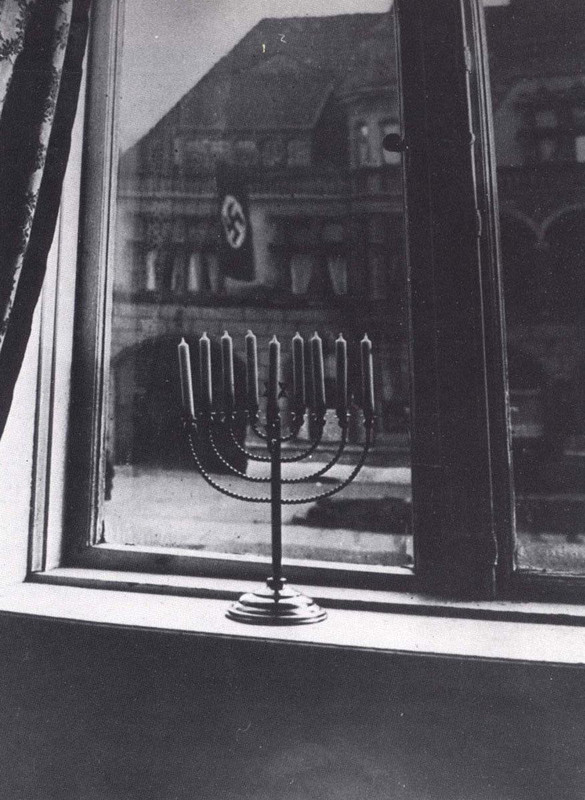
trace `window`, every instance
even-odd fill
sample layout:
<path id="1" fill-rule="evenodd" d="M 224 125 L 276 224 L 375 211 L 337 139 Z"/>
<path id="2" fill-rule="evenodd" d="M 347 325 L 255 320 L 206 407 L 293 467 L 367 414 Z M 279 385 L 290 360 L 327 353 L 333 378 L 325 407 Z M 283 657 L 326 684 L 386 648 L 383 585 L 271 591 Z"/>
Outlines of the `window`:
<path id="1" fill-rule="evenodd" d="M 69 562 L 211 574 L 264 575 L 270 537 L 255 506 L 228 508 L 196 481 L 181 428 L 176 344 L 185 335 L 195 355 L 200 334 L 211 333 L 213 365 L 219 364 L 219 339 L 226 326 L 238 341 L 235 384 L 244 382 L 243 336 L 254 327 L 264 345 L 260 371 L 267 372 L 266 341 L 273 332 L 284 342 L 283 381 L 290 383 L 292 367 L 286 346 L 298 328 L 306 338 L 317 328 L 325 345 L 327 406 L 332 406 L 333 341 L 341 329 L 355 345 L 366 329 L 376 344 L 377 445 L 362 479 L 336 500 L 314 505 L 287 517 L 285 552 L 292 578 L 386 587 L 401 585 L 463 596 L 503 596 L 535 586 L 549 562 L 529 559 L 523 523 L 527 508 L 541 509 L 544 495 L 521 484 L 535 462 L 530 450 L 550 420 L 573 416 L 580 384 L 546 386 L 545 369 L 534 352 L 552 341 L 563 365 L 578 348 L 579 282 L 575 255 L 580 251 L 578 206 L 539 220 L 526 213 L 527 203 L 539 207 L 536 186 L 550 189 L 550 179 L 525 168 L 523 131 L 527 81 L 539 86 L 545 76 L 526 73 L 514 89 L 506 55 L 515 44 L 550 34 L 551 20 L 522 16 L 519 0 L 482 6 L 475 0 L 447 0 L 438 7 L 423 0 L 397 0 L 392 6 L 373 0 L 315 6 L 308 16 L 294 0 L 275 19 L 245 18 L 229 40 L 209 45 L 209 58 L 195 73 L 184 54 L 203 52 L 192 44 L 197 19 L 208 12 L 206 37 L 216 14 L 176 2 L 165 21 L 153 1 L 152 15 L 144 15 L 144 0 L 126 0 L 124 25 L 117 13 L 122 3 L 104 2 L 96 12 L 93 71 L 112 91 L 91 93 L 89 143 L 106 157 L 88 166 L 84 250 L 95 269 L 83 269 L 78 347 L 80 400 L 72 412 L 72 458 L 76 503 L 71 505 Z M 218 192 L 226 166 L 253 234 L 248 260 L 226 264 L 219 246 Z M 580 160 L 578 119 L 532 104 L 532 133 L 540 146 L 552 129 L 572 136 L 574 162 Z M 137 18 L 148 18 L 162 40 L 156 68 L 161 88 L 141 117 L 146 29 Z M 151 304 L 118 289 L 128 280 L 125 259 L 112 259 L 131 240 L 146 249 L 144 282 Z M 329 140 L 336 154 L 307 170 L 286 170 L 306 157 L 306 142 Z M 558 467 L 580 450 L 580 428 L 556 431 Z M 574 332 L 546 329 L 554 303 L 574 309 Z M 373 153 L 385 134 L 403 131 L 406 157 Z M 501 290 L 519 301 L 519 310 L 506 319 L 509 349 L 504 350 Z M 359 416 L 351 432 L 348 459 L 354 458 L 364 438 Z M 578 540 L 565 549 L 569 574 L 579 573 Z M 334 448 L 335 420 L 328 416 L 323 439 L 325 454 Z M 255 448 L 245 424 L 235 434 L 241 448 Z M 531 252 L 506 252 L 507 241 L 533 243 Z M 508 272 L 515 263 L 528 283 L 524 292 Z M 172 148 L 180 129 L 185 156 L 178 164 Z M 367 182 L 354 180 L 354 166 L 369 165 Z M 487 97 L 487 59 L 491 55 L 493 96 Z M 513 409 L 507 402 L 506 363 L 509 358 Z M 497 164 L 491 158 L 492 118 L 498 150 Z M 358 385 L 356 357 L 350 358 L 350 379 Z M 333 477 L 346 474 L 350 464 L 341 462 Z M 511 223 L 526 222 L 520 240 Z M 404 170 L 386 170 L 384 164 L 401 162 Z M 577 78 L 568 68 L 567 93 Z M 538 309 L 543 323 L 526 319 Z M 245 460 L 238 469 L 257 475 Z M 545 388 L 557 406 L 546 407 Z M 534 58 L 522 67 L 538 72 Z M 541 291 L 545 275 L 552 292 Z M 564 591 L 568 582 L 548 582 Z M 500 272 L 500 223 L 503 277 Z"/>
<path id="2" fill-rule="evenodd" d="M 357 166 L 366 166 L 371 164 L 373 160 L 369 125 L 365 122 L 358 122 L 355 127 L 355 132 L 354 134 L 355 142 L 356 162 Z"/>
<path id="3" fill-rule="evenodd" d="M 320 493 L 351 472 L 365 440 L 360 414 L 359 341 L 368 330 L 375 339 L 376 381 L 381 407 L 408 405 L 409 377 L 406 315 L 387 326 L 389 295 L 379 288 L 372 291 L 366 243 L 373 216 L 395 230 L 397 246 L 405 242 L 401 178 L 377 187 L 351 211 L 349 136 L 357 110 L 375 118 L 393 112 L 388 86 L 370 87 L 370 41 L 382 37 L 386 48 L 374 58 L 396 76 L 395 16 L 384 2 L 369 0 L 369 12 L 344 14 L 344 2 L 296 17 L 295 4 L 275 22 L 262 19 L 260 3 L 253 18 L 238 22 L 228 41 L 213 14 L 179 2 L 168 18 L 153 5 L 150 23 L 168 47 L 157 62 L 159 89 L 141 101 L 145 70 L 155 67 L 144 55 L 144 0 L 125 0 L 123 25 L 116 15 L 122 4 L 111 2 L 108 10 L 96 11 L 96 53 L 118 50 L 113 112 L 116 137 L 111 143 L 112 168 L 118 177 L 103 188 L 112 192 L 112 213 L 105 239 L 118 257 L 102 254 L 102 296 L 96 300 L 104 333 L 103 349 L 92 356 L 102 367 L 102 388 L 96 392 L 92 435 L 104 442 L 104 463 L 91 465 L 85 479 L 95 507 L 83 559 L 117 558 L 135 562 L 150 547 L 176 563 L 186 555 L 192 572 L 234 569 L 239 574 L 262 570 L 270 548 L 269 520 L 262 507 L 225 500 L 205 486 L 193 468 L 181 423 L 177 344 L 183 335 L 190 341 L 195 369 L 199 340 L 205 331 L 211 337 L 216 397 L 220 388 L 219 341 L 226 327 L 234 338 L 236 386 L 243 386 L 245 369 L 244 337 L 249 327 L 258 335 L 260 383 L 266 379 L 268 338 L 276 332 L 283 347 L 282 381 L 290 387 L 280 404 L 285 422 L 290 418 L 291 340 L 298 330 L 307 342 L 317 329 L 323 339 L 327 412 L 321 446 L 308 464 L 286 467 L 292 477 L 323 467 L 336 453 L 339 431 L 335 409 L 335 341 L 341 330 L 348 339 L 350 385 L 355 411 L 343 460 L 304 494 Z M 412 573 L 412 540 L 408 424 L 397 438 L 379 416 L 373 462 L 363 472 L 362 479 L 334 500 L 286 509 L 285 555 L 295 569 L 360 576 Z M 252 235 L 249 252 L 227 264 L 220 241 L 224 218 L 218 195 L 226 180 Z M 360 51 L 360 81 L 368 98 L 346 98 L 347 61 L 353 47 Z M 124 253 L 130 240 L 147 253 L 140 286 L 127 288 L 132 279 Z M 197 49 L 190 33 L 182 44 L 174 40 L 179 18 L 189 30 L 205 17 L 208 28 Z M 205 458 L 217 479 L 239 488 L 244 480 L 229 475 L 208 445 Z M 263 446 L 246 426 L 236 431 L 238 445 L 257 455 Z M 254 478 L 262 467 L 236 453 L 229 451 L 237 469 Z M 305 450 L 315 429 L 305 423 L 287 455 Z M 308 171 L 314 142 L 324 157 Z M 406 269 L 402 270 L 402 296 L 406 296 Z M 117 34 L 107 36 L 107 25 L 118 26 Z M 182 144 L 182 159 L 176 158 L 177 142 Z"/>
<path id="4" fill-rule="evenodd" d="M 262 162 L 264 167 L 277 167 L 282 166 L 285 162 L 286 154 L 285 145 L 282 138 L 275 136 L 264 141 L 262 148 Z"/>
<path id="5" fill-rule="evenodd" d="M 297 139 L 293 139 L 288 142 L 287 148 L 288 152 L 288 165 L 292 167 L 305 167 L 310 166 L 311 160 L 311 152 L 309 140 Z"/>
<path id="6" fill-rule="evenodd" d="M 581 161 L 580 141 L 585 131 L 585 120 L 583 110 L 585 99 L 585 85 L 582 78 L 576 83 L 576 69 L 571 65 L 565 69 L 568 74 L 553 78 L 543 83 L 533 79 L 531 88 L 522 90 L 519 106 L 523 115 L 523 126 L 517 135 L 524 144 L 527 160 L 539 163 L 568 163 Z"/>
<path id="7" fill-rule="evenodd" d="M 157 251 L 153 249 L 147 252 L 145 268 L 145 287 L 148 292 L 154 292 L 157 288 Z"/>
<path id="8" fill-rule="evenodd" d="M 512 436 L 515 495 L 517 566 L 520 574 L 582 574 L 585 567 L 585 550 L 582 539 L 585 514 L 580 502 L 584 396 L 582 386 L 583 363 L 578 342 L 583 321 L 584 283 L 582 265 L 583 241 L 581 230 L 584 221 L 581 173 L 583 128 L 582 101 L 584 86 L 579 64 L 581 46 L 566 39 L 561 23 L 543 7 L 535 6 L 535 14 L 513 15 L 511 9 L 494 10 L 488 21 L 488 51 L 492 66 L 493 97 L 505 82 L 510 97 L 522 86 L 525 120 L 531 117 L 534 131 L 524 130 L 525 141 L 536 148 L 536 159 L 526 164 L 511 165 L 503 145 L 496 150 L 500 205 L 502 216 L 502 248 L 510 388 L 512 400 Z M 505 48 L 521 41 L 539 41 L 530 68 L 520 60 L 526 74 L 514 73 L 498 59 Z M 581 14 L 572 20 L 579 28 L 585 21 Z M 554 58 L 554 78 L 549 75 L 547 65 Z M 502 22 L 507 27 L 506 34 L 501 33 Z M 546 210 L 540 205 L 546 194 Z M 509 182 L 514 173 L 514 189 Z"/>

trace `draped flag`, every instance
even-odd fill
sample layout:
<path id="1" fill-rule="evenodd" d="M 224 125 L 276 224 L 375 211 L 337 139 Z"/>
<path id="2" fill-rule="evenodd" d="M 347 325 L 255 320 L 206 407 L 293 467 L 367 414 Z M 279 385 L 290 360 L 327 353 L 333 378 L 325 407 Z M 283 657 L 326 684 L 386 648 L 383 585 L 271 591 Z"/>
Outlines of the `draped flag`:
<path id="1" fill-rule="evenodd" d="M 250 218 L 247 188 L 243 174 L 237 168 L 229 164 L 221 163 L 217 168 L 218 205 L 220 220 L 220 241 L 219 258 L 224 275 L 240 281 L 252 282 L 255 276 L 252 231 Z"/>

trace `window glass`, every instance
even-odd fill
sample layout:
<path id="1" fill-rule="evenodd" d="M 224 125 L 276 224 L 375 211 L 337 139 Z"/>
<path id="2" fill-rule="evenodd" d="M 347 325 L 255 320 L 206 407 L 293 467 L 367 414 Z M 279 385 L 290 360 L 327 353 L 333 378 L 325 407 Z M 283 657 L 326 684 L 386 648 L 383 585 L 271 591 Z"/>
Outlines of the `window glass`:
<path id="1" fill-rule="evenodd" d="M 412 563 L 409 431 L 409 375 L 401 170 L 387 171 L 380 143 L 391 119 L 395 132 L 399 113 L 394 16 L 387 0 L 296 0 L 271 7 L 275 17 L 264 19 L 265 3 L 254 0 L 240 6 L 229 0 L 195 4 L 189 1 L 127 0 L 117 115 L 119 154 L 107 436 L 108 488 L 104 505 L 103 542 L 123 545 L 177 547 L 208 553 L 265 556 L 270 552 L 270 506 L 229 499 L 211 488 L 197 474 L 182 425 L 177 346 L 183 336 L 190 345 L 194 377 L 198 375 L 200 336 L 210 336 L 213 398 L 221 397 L 220 339 L 226 329 L 233 338 L 237 404 L 245 394 L 247 330 L 257 335 L 261 414 L 264 410 L 263 386 L 268 376 L 268 340 L 275 333 L 282 344 L 282 418 L 291 424 L 292 339 L 298 330 L 307 343 L 317 330 L 323 342 L 327 414 L 321 443 L 307 461 L 283 465 L 283 477 L 297 478 L 324 468 L 336 455 L 340 434 L 336 413 L 336 339 L 341 331 L 348 342 L 351 419 L 345 453 L 317 482 L 283 487 L 284 496 L 313 496 L 328 490 L 351 472 L 363 448 L 359 342 L 366 332 L 373 342 L 376 402 L 375 445 L 359 477 L 338 496 L 283 508 L 285 558 L 405 567 Z M 232 435 L 218 429 L 215 440 L 225 459 L 247 477 L 267 476 L 266 465 L 252 459 L 267 452 L 263 441 L 238 417 Z M 230 473 L 207 441 L 202 441 L 201 459 L 215 480 L 235 492 L 266 496 L 269 487 Z M 282 451 L 288 459 L 307 450 L 315 425 L 306 423 Z M 370 165 L 366 183 L 355 176 L 357 163 Z"/>
<path id="2" fill-rule="evenodd" d="M 517 556 L 519 568 L 550 572 L 581 573 L 585 572 L 585 179 L 582 163 L 585 157 L 579 99 L 585 93 L 584 43 L 585 5 L 575 0 L 511 0 L 486 9 L 496 147 L 507 331 L 518 545 Z"/>

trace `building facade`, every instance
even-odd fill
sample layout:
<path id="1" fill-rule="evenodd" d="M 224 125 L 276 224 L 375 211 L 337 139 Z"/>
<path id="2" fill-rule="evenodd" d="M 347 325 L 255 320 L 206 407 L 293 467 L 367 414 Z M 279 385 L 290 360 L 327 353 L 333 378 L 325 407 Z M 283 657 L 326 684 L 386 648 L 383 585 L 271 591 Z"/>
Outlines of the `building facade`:
<path id="1" fill-rule="evenodd" d="M 392 13 L 262 20 L 222 59 L 135 146 L 122 155 L 120 163 L 113 321 L 110 445 L 115 461 L 159 459 L 167 441 L 176 450 L 171 431 L 176 414 L 175 344 L 182 334 L 194 344 L 204 330 L 217 339 L 227 327 L 239 344 L 250 327 L 264 341 L 274 332 L 286 343 L 298 329 L 306 337 L 318 329 L 325 339 L 329 375 L 333 375 L 333 339 L 342 329 L 353 345 L 366 330 L 375 342 L 379 409 L 378 449 L 396 450 L 407 443 L 409 393 L 407 287 L 404 246 L 401 154 L 383 149 L 383 138 L 400 130 L 394 21 Z M 585 248 L 585 136 L 585 47 L 566 48 L 568 24 L 585 32 L 585 11 L 575 0 L 551 4 L 552 0 L 513 0 L 509 5 L 486 8 L 498 170 L 502 247 L 514 426 L 520 436 L 545 438 L 557 414 L 551 401 L 560 391 L 572 396 L 581 393 L 585 373 L 582 264 Z M 218 164 L 232 165 L 246 176 L 254 250 L 254 280 L 242 281 L 225 276 L 221 267 L 216 172 Z M 577 435 L 585 432 L 583 414 L 572 411 L 563 433 Z M 266 349 L 261 347 L 261 369 L 266 369 Z"/>

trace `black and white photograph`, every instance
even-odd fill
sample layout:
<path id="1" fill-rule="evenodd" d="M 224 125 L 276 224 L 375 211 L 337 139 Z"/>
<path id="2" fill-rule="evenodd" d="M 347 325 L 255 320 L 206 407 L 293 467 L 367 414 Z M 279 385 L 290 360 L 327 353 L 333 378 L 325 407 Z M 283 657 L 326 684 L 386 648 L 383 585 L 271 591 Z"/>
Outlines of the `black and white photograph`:
<path id="1" fill-rule="evenodd" d="M 568 0 L 0 0 L 0 799 L 16 800 L 582 800 L 585 795 L 585 1 Z"/>

